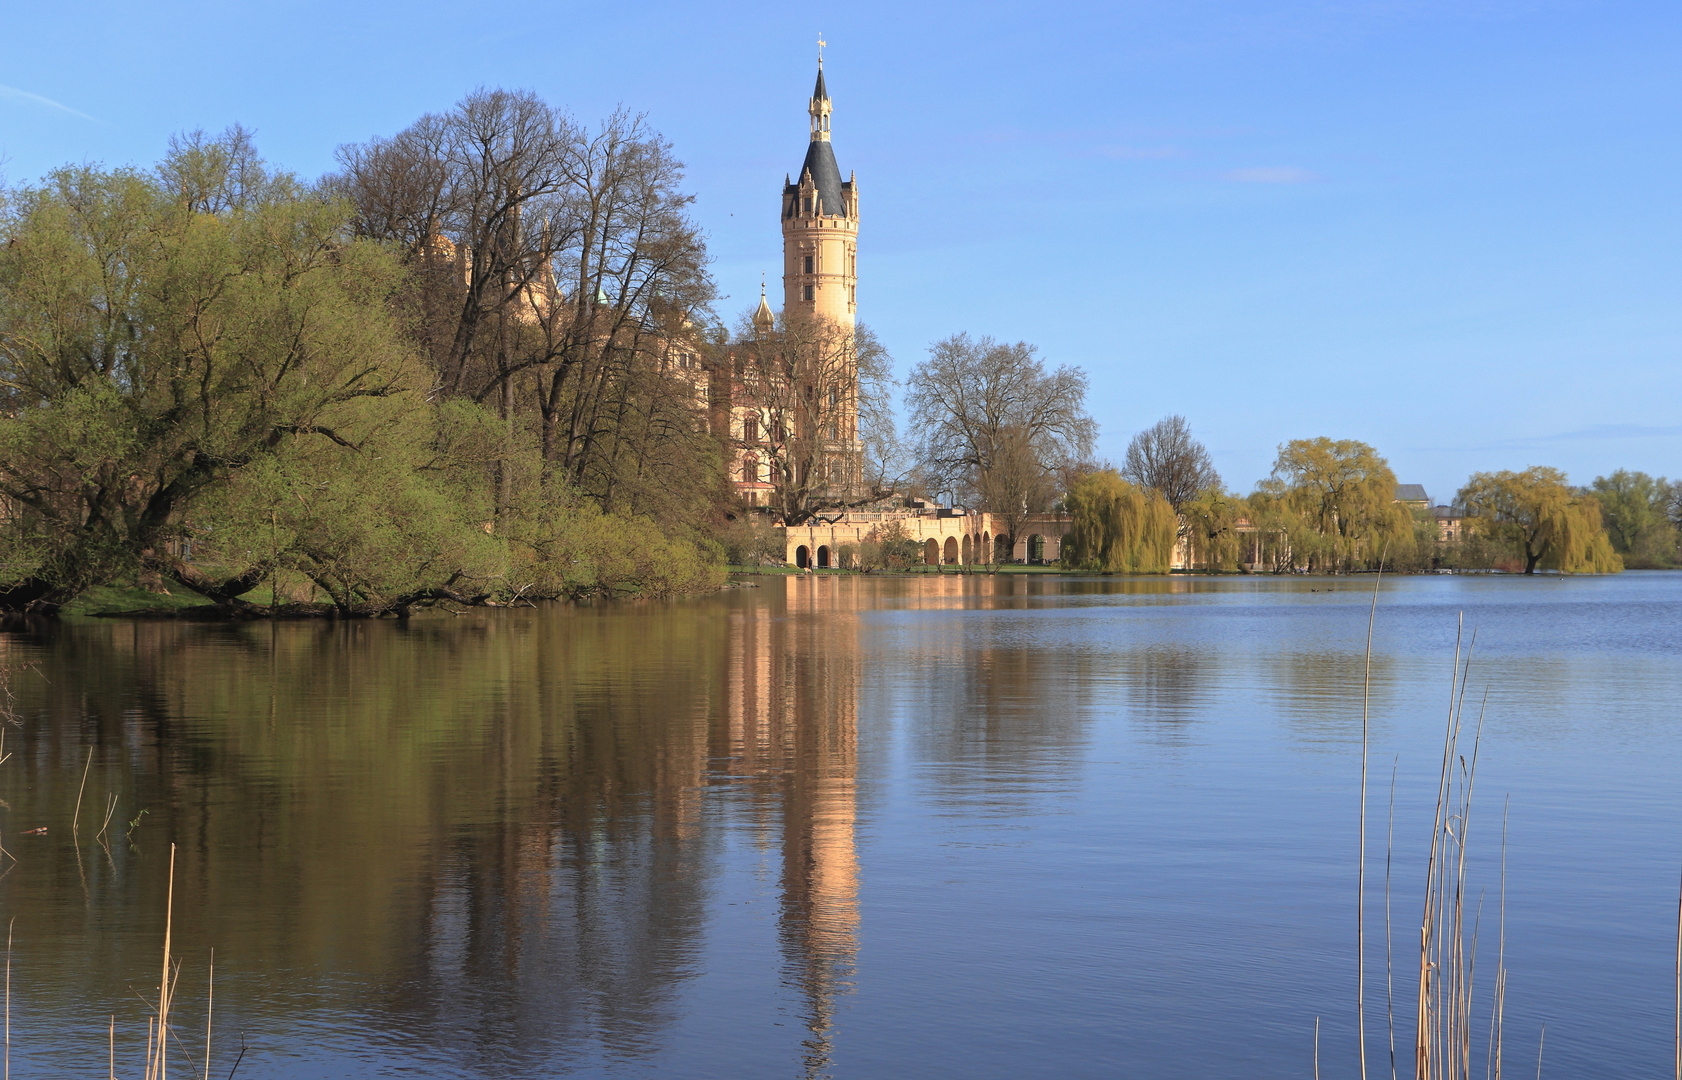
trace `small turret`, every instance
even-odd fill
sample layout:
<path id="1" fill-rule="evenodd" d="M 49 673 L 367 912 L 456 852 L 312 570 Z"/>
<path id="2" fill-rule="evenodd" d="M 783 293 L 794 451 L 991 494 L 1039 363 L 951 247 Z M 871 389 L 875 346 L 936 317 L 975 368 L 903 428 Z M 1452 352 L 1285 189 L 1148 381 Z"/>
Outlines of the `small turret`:
<path id="1" fill-rule="evenodd" d="M 774 314 L 768 305 L 764 280 L 762 276 L 762 289 L 759 304 L 752 317 L 752 322 L 757 332 L 762 335 L 768 335 L 774 327 L 775 319 Z"/>

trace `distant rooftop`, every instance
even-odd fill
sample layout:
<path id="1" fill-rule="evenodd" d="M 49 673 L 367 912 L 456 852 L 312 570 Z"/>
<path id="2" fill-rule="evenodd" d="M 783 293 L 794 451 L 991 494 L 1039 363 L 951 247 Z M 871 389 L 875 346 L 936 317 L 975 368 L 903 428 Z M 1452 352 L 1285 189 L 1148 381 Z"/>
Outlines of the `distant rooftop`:
<path id="1" fill-rule="evenodd" d="M 1395 491 L 1394 500 L 1402 502 L 1424 502 L 1429 503 L 1429 498 L 1423 486 L 1419 484 L 1397 484 Z"/>

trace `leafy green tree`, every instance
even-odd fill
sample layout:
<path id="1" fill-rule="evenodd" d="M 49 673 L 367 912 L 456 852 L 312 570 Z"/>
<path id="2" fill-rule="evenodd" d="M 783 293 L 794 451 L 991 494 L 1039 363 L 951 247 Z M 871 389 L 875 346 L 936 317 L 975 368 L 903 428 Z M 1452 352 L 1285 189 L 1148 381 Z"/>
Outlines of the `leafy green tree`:
<path id="1" fill-rule="evenodd" d="M 1258 488 L 1270 527 L 1284 534 L 1290 544 L 1292 561 L 1314 570 L 1335 572 L 1360 567 L 1375 567 L 1380 561 L 1409 554 L 1414 538 L 1412 517 L 1406 507 L 1394 501 L 1396 480 L 1385 459 L 1369 445 L 1355 440 L 1337 440 L 1321 437 L 1294 441 L 1281 445 L 1272 476 Z"/>
<path id="2" fill-rule="evenodd" d="M 1062 562 L 1072 568 L 1110 573 L 1156 574 L 1169 572 L 1178 530 L 1178 519 L 1168 501 L 1156 490 L 1142 489 L 1123 479 L 1114 469 L 1105 469 L 1086 476 L 1071 487 L 1064 501 L 1072 526 L 1062 551 Z"/>
<path id="3" fill-rule="evenodd" d="M 1242 539 L 1238 532 L 1239 519 L 1246 515 L 1247 508 L 1243 500 L 1222 490 L 1217 485 L 1202 489 L 1186 502 L 1181 511 L 1189 564 L 1212 571 L 1236 571 L 1239 567 Z"/>
<path id="4" fill-rule="evenodd" d="M 9 192 L 0 217 L 0 490 L 12 508 L 0 535 L 0 608 L 49 610 L 91 585 L 166 562 L 166 543 L 181 534 L 183 515 L 210 489 L 304 441 L 356 451 L 353 415 L 371 400 L 407 392 L 417 374 L 388 317 L 387 301 L 401 274 L 396 262 L 382 246 L 347 239 L 343 206 L 316 197 L 289 176 L 268 174 L 236 145 L 210 155 L 202 145 L 179 144 L 157 176 L 81 167 L 58 170 L 40 187 Z M 250 587 L 246 571 L 222 586 L 202 583 L 211 596 Z M 223 175 L 238 163 L 239 183 Z"/>
<path id="5" fill-rule="evenodd" d="M 1475 518 L 1478 531 L 1506 544 L 1523 560 L 1525 574 L 1533 574 L 1539 566 L 1567 573 L 1614 573 L 1623 569 L 1622 559 L 1613 549 L 1601 519 L 1600 502 L 1592 496 L 1579 495 L 1571 489 L 1564 474 L 1557 469 L 1534 466 L 1521 472 L 1473 473 L 1457 498 Z"/>
<path id="6" fill-rule="evenodd" d="M 1670 521 L 1667 504 L 1670 500 L 1672 486 L 1663 477 L 1655 479 L 1647 474 L 1620 469 L 1609 476 L 1596 477 L 1590 490 L 1600 504 L 1603 518 L 1613 549 L 1629 563 L 1650 566 L 1669 566 L 1677 557 L 1677 531 Z"/>

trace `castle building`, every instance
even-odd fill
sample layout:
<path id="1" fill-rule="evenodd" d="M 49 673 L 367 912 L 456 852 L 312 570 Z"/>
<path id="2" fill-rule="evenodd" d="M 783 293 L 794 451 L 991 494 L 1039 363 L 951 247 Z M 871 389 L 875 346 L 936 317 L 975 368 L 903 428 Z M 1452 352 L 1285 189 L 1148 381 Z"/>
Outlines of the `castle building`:
<path id="1" fill-rule="evenodd" d="M 782 198 L 782 231 L 784 247 L 784 312 L 825 319 L 851 331 L 856 321 L 858 199 L 855 175 L 843 182 L 833 150 L 830 130 L 832 109 L 821 62 L 808 108 L 811 130 L 809 146 L 796 183 L 785 182 Z"/>
<path id="2" fill-rule="evenodd" d="M 783 248 L 783 301 L 781 325 L 763 292 L 752 321 L 757 341 L 740 343 L 731 370 L 719 372 L 728 412 L 729 463 L 733 490 L 747 505 L 772 506 L 780 469 L 801 471 L 794 479 L 804 488 L 809 483 L 823 501 L 838 505 L 858 495 L 863 485 L 858 423 L 856 350 L 858 197 L 855 175 L 843 180 L 831 142 L 832 99 L 828 95 L 821 56 L 816 81 L 808 106 L 810 138 L 797 179 L 786 177 L 779 202 Z M 804 475 L 815 467 L 818 477 Z"/>

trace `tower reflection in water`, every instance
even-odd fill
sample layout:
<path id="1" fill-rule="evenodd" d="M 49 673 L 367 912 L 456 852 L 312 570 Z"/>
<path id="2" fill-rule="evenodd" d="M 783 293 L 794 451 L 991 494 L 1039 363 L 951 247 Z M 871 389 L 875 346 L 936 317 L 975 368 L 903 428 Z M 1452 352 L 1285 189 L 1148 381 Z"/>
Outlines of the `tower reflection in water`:
<path id="1" fill-rule="evenodd" d="M 861 672 L 858 606 L 849 582 L 791 580 L 784 604 L 744 604 L 731 612 L 723 723 L 713 757 L 717 782 L 740 786 L 748 796 L 762 846 L 781 846 L 779 933 L 785 984 L 801 996 L 805 1026 L 804 1057 L 808 1076 L 826 1075 L 837 1027 L 838 999 L 851 991 L 858 946 L 858 863 L 855 834 L 857 805 L 858 701 Z"/>

